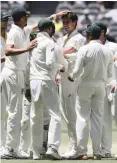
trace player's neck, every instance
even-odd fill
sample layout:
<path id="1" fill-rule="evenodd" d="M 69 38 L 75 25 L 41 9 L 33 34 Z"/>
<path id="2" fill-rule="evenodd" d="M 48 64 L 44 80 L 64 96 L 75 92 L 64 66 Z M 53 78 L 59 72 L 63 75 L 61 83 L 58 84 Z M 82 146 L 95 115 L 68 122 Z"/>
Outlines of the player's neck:
<path id="1" fill-rule="evenodd" d="M 100 40 L 102 43 L 103 44 L 105 44 L 106 40 L 106 37 L 101 37 Z"/>
<path id="2" fill-rule="evenodd" d="M 73 29 L 73 30 L 68 32 L 68 36 L 70 36 L 72 32 L 73 32 L 77 29 Z"/>

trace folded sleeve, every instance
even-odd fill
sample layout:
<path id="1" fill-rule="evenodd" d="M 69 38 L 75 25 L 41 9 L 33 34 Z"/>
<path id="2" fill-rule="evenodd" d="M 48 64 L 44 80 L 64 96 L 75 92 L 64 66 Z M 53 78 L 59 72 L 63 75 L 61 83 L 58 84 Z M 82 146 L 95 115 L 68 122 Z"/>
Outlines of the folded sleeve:
<path id="1" fill-rule="evenodd" d="M 16 38 L 17 40 L 15 32 L 9 32 L 7 35 L 7 37 L 6 44 L 15 45 L 16 41 L 17 42 Z"/>

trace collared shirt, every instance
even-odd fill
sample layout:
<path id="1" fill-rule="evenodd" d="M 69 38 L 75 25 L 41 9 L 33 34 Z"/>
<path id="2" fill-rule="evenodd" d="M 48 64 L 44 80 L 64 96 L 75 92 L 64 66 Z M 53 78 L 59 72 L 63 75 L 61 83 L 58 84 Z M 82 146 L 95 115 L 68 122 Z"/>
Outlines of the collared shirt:
<path id="1" fill-rule="evenodd" d="M 32 54 L 30 60 L 30 80 L 36 79 L 43 80 L 55 80 L 55 73 L 57 70 L 56 64 L 59 63 L 63 64 L 66 68 L 67 70 L 67 65 L 63 56 L 61 56 L 61 52 L 56 45 L 56 44 L 48 34 L 49 33 L 44 32 L 40 32 L 37 37 L 37 41 L 38 45 L 34 50 L 33 48 Z"/>
<path id="2" fill-rule="evenodd" d="M 109 42 L 111 41 L 106 40 L 105 44 L 103 45 L 109 48 L 109 50 L 111 50 L 113 55 L 115 55 L 115 54 L 117 51 L 117 43 Z"/>
<path id="3" fill-rule="evenodd" d="M 77 54 L 78 57 L 77 58 L 74 70 L 73 71 L 73 78 L 80 76 L 81 77 L 81 81 L 86 82 L 106 82 L 108 78 L 109 79 L 112 80 L 112 67 L 113 63 L 112 58 L 112 53 L 108 48 L 101 44 L 102 43 L 98 40 L 93 40 L 89 42 L 90 43 L 86 45 L 82 47 L 81 47 Z"/>
<path id="4" fill-rule="evenodd" d="M 80 47 L 84 45 L 85 40 L 83 36 L 79 33 L 78 32 L 77 30 L 74 30 L 69 36 L 67 35 L 59 39 L 58 39 L 57 43 L 62 47 L 68 48 L 72 47 L 76 49 L 77 50 L 79 50 Z"/>
<path id="5" fill-rule="evenodd" d="M 79 33 L 78 32 L 77 30 L 74 30 L 69 36 L 67 35 L 62 38 L 60 38 L 57 42 L 61 48 L 64 47 L 64 49 L 68 49 L 74 47 L 72 48 L 76 49 L 77 52 L 80 48 L 81 47 L 85 44 L 85 40 L 83 36 Z M 72 54 L 68 54 L 69 59 L 68 60 L 69 64 L 68 69 L 68 73 L 66 75 L 69 73 L 71 73 L 74 67 L 75 62 L 76 58 L 76 54 L 78 53 L 70 53 Z"/>
<path id="6" fill-rule="evenodd" d="M 106 40 L 104 46 L 105 46 L 112 52 L 112 56 L 116 55 L 114 54 L 117 53 L 117 43 L 109 42 L 111 41 Z M 115 64 L 113 61 L 113 70 L 112 68 L 113 72 L 113 78 L 115 79 L 116 78 L 117 80 L 117 76 L 116 72 L 117 74 L 115 66 L 116 61 Z M 115 80 L 111 81 L 114 82 L 114 81 Z"/>
<path id="7" fill-rule="evenodd" d="M 5 57 L 5 52 L 6 44 L 5 40 L 1 35 L 0 38 L 0 45 L 1 57 L 0 55 L 1 59 L 3 57 Z M 1 70 L 3 68 L 4 64 L 3 62 L 1 65 Z M 7 35 L 7 34 L 6 33 L 6 35 Z"/>
<path id="8" fill-rule="evenodd" d="M 114 63 L 114 76 L 117 83 L 117 59 Z M 117 52 L 116 51 L 115 56 L 117 56 Z"/>
<path id="9" fill-rule="evenodd" d="M 31 26 L 27 26 L 23 29 L 18 26 L 13 24 L 11 30 L 9 31 L 7 39 L 6 44 L 10 44 L 15 46 L 13 47 L 17 49 L 28 47 L 27 46 L 30 41 L 29 37 L 32 30 L 32 27 Z M 29 53 L 30 52 L 26 52 L 19 55 L 7 56 L 6 57 L 5 66 L 11 69 L 16 70 L 26 70 L 27 65 L 27 61 Z"/>

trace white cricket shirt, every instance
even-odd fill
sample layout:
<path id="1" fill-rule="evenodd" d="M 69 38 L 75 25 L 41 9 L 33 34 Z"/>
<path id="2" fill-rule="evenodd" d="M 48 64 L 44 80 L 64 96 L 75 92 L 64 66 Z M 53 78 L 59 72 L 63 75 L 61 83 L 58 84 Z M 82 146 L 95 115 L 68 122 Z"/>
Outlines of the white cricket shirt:
<path id="1" fill-rule="evenodd" d="M 57 47 L 58 48 L 55 43 L 52 39 L 48 34 L 47 32 L 41 32 L 38 34 L 37 41 L 38 45 L 37 46 L 34 50 L 33 48 L 32 54 L 30 58 L 30 80 L 36 80 L 34 79 L 44 80 L 55 80 L 55 72 L 59 69 L 59 65 L 60 63 L 64 65 L 67 70 L 67 65 L 65 60 L 64 57 L 60 57 L 60 53 L 59 55 L 58 52 L 61 53 L 61 50 L 57 51 Z"/>
<path id="2" fill-rule="evenodd" d="M 25 29 L 23 29 L 18 26 L 13 24 L 11 29 L 8 34 L 6 44 L 10 44 L 14 45 L 14 48 L 18 49 L 27 47 L 27 46 L 30 41 L 29 37 L 32 30 L 32 26 L 27 26 L 23 28 Z M 27 52 L 23 53 L 19 55 L 10 56 L 6 56 L 5 67 L 7 67 L 14 70 L 26 70 L 28 57 L 29 53 L 30 52 Z"/>
<path id="3" fill-rule="evenodd" d="M 92 40 L 86 45 L 80 48 L 77 54 L 77 58 L 74 70 L 73 71 L 73 78 L 80 76 L 82 82 L 106 82 L 108 78 L 109 79 L 112 80 L 112 67 L 113 63 L 112 58 L 112 53 L 108 48 L 101 44 L 102 43 L 98 40 Z"/>

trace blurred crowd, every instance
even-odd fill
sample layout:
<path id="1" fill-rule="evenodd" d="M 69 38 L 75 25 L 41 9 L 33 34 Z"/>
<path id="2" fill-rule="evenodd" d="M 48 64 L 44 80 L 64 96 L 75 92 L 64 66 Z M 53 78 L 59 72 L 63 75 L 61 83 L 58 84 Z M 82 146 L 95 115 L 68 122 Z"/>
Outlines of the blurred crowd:
<path id="1" fill-rule="evenodd" d="M 78 17 L 78 31 L 82 33 L 84 35 L 83 31 L 85 30 L 88 24 L 94 23 L 98 21 L 102 22 L 106 25 L 108 26 L 108 33 L 112 40 L 113 38 L 116 43 L 117 41 L 117 20 L 116 16 L 117 10 L 117 2 L 101 2 L 91 1 L 93 2 L 87 1 L 71 1 L 67 2 L 67 1 L 65 2 L 60 2 L 57 7 L 56 10 L 56 12 L 58 12 L 65 9 L 71 10 L 73 12 L 77 13 Z M 57 25 L 62 23 L 61 22 L 60 20 L 59 24 L 57 19 L 56 21 L 56 26 L 60 26 L 59 30 L 57 27 L 57 35 L 61 35 L 61 33 L 62 29 L 60 25 Z"/>
<path id="2" fill-rule="evenodd" d="M 83 32 L 86 28 L 88 24 L 94 23 L 98 21 L 103 22 L 108 28 L 108 34 L 111 40 L 112 40 L 115 42 L 117 42 L 117 2 L 115 1 L 59 1 L 57 7 L 56 5 L 55 13 L 56 13 L 63 10 L 70 10 L 73 12 L 77 13 L 78 17 L 78 30 L 83 36 L 84 34 L 84 32 Z M 13 8 L 22 6 L 23 7 L 27 9 L 29 9 L 30 3 L 27 1 L 2 1 L 1 4 L 1 10 L 5 10 L 10 13 Z M 54 21 L 56 28 L 56 32 L 55 39 L 57 39 L 65 34 L 65 30 L 64 32 L 63 27 L 61 20 L 58 18 Z M 34 15 L 33 16 L 33 12 L 32 12 L 30 17 L 34 16 L 33 17 L 33 19 L 36 19 L 37 15 Z M 43 16 L 44 15 L 48 16 L 47 15 L 46 12 L 46 5 L 45 7 Z M 10 28 L 11 20 L 10 22 L 9 20 L 8 31 Z M 37 16 L 41 17 L 41 15 L 39 15 Z M 51 0 L 50 3 L 53 3 Z"/>

